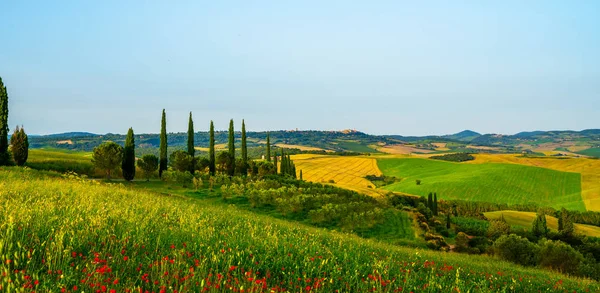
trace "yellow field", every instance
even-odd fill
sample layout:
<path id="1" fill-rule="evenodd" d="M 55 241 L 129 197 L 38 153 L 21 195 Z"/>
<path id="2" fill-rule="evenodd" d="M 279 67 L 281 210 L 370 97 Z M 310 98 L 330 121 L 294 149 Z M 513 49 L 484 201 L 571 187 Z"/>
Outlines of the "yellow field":
<path id="1" fill-rule="evenodd" d="M 472 164 L 493 162 L 502 163 L 512 163 L 547 168 L 562 171 L 580 173 L 582 176 L 582 198 L 585 204 L 587 210 L 596 211 L 600 211 L 600 160 L 581 158 L 570 158 L 566 159 L 554 158 L 534 158 L 522 157 L 512 154 L 476 154 L 475 160 L 467 162 Z"/>
<path id="2" fill-rule="evenodd" d="M 228 146 L 227 144 L 215 144 L 215 150 L 225 150 L 229 147 Z M 207 147 L 201 147 L 195 146 L 194 149 L 197 150 L 208 152 L 209 150 L 209 148 Z"/>
<path id="3" fill-rule="evenodd" d="M 489 219 L 499 219 L 503 215 L 505 220 L 512 225 L 517 225 L 530 228 L 532 223 L 536 217 L 536 213 L 532 212 L 524 212 L 514 211 L 506 210 L 508 211 L 489 212 L 483 214 Z M 600 237 L 600 227 L 593 226 L 589 225 L 579 224 L 575 224 L 575 232 L 577 233 L 595 237 Z M 558 230 L 558 219 L 554 217 L 546 215 L 546 219 L 548 228 Z"/>
<path id="4" fill-rule="evenodd" d="M 384 153 L 391 154 L 399 155 L 415 153 L 429 153 L 433 152 L 432 150 L 422 149 L 416 147 L 412 145 L 409 145 L 397 144 L 395 145 L 376 146 L 376 150 L 377 150 Z"/>
<path id="5" fill-rule="evenodd" d="M 328 183 L 330 179 L 335 181 L 334 185 L 359 192 L 374 196 L 379 196 L 381 195 L 370 181 L 364 178 L 367 175 L 380 175 L 382 174 L 378 167 L 375 158 L 360 156 L 350 156 L 352 157 L 302 154 L 300 155 L 293 155 L 292 159 L 295 165 L 298 173 L 302 170 L 303 174 L 303 179 L 311 182 Z"/>

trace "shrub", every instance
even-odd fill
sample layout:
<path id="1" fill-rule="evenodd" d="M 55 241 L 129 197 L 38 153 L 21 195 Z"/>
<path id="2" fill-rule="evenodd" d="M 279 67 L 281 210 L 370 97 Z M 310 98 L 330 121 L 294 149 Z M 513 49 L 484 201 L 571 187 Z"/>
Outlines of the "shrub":
<path id="1" fill-rule="evenodd" d="M 464 252 L 469 251 L 470 246 L 469 245 L 469 239 L 468 235 L 462 232 L 459 232 L 456 237 L 455 242 L 455 250 L 458 252 Z"/>
<path id="2" fill-rule="evenodd" d="M 577 251 L 572 247 L 565 243 L 560 241 L 542 240 L 539 245 L 540 245 L 538 257 L 540 266 L 557 270 L 564 273 L 577 272 L 581 263 L 582 263 L 584 259 L 582 254 Z"/>
<path id="3" fill-rule="evenodd" d="M 500 219 L 491 221 L 487 231 L 487 236 L 493 240 L 494 240 L 502 236 L 502 235 L 506 235 L 510 234 L 510 225 L 502 218 Z"/>
<path id="4" fill-rule="evenodd" d="M 527 239 L 514 234 L 503 235 L 494 242 L 493 248 L 494 254 L 506 260 L 519 264 L 527 266 L 532 266 L 536 264 L 536 259 L 539 249 L 539 248 L 536 244 L 532 243 Z"/>

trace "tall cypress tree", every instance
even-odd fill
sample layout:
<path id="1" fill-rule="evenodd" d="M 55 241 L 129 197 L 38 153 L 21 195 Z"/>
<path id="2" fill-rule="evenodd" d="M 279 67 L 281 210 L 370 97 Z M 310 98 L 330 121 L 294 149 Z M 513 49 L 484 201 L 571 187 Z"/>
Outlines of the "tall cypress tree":
<path id="1" fill-rule="evenodd" d="M 166 114 L 165 109 L 163 109 L 161 123 L 160 144 L 160 148 L 159 169 L 159 177 L 163 177 L 162 176 L 163 171 L 167 170 L 167 143 L 166 122 Z"/>
<path id="2" fill-rule="evenodd" d="M 3 83 L 2 79 L 0 77 L 0 166 L 9 164 L 10 160 L 8 152 L 8 136 L 9 132 L 8 121 L 8 97 L 7 90 Z"/>
<path id="3" fill-rule="evenodd" d="M 215 148 L 214 126 L 213 121 L 212 120 L 210 123 L 210 127 L 209 131 L 210 135 L 209 144 L 209 171 L 210 175 L 215 175 L 216 169 Z"/>
<path id="4" fill-rule="evenodd" d="M 437 193 L 434 193 L 433 208 L 433 213 L 436 217 L 438 214 L 437 197 Z"/>
<path id="5" fill-rule="evenodd" d="M 287 166 L 286 160 L 286 156 L 284 152 L 284 150 L 282 147 L 281 152 L 280 170 L 280 174 L 285 175 L 287 172 L 286 168 Z"/>
<path id="6" fill-rule="evenodd" d="M 302 170 L 300 170 L 299 177 L 300 181 L 303 181 L 303 174 Z"/>
<path id="7" fill-rule="evenodd" d="M 190 112 L 188 124 L 188 132 L 187 147 L 187 151 L 190 156 L 194 157 L 195 153 L 194 142 L 194 128 L 192 116 L 192 112 Z"/>
<path id="8" fill-rule="evenodd" d="M 132 128 L 129 128 L 126 138 L 122 162 L 122 168 L 123 178 L 128 181 L 134 180 L 136 170 L 135 165 L 135 148 L 134 133 Z"/>
<path id="9" fill-rule="evenodd" d="M 234 176 L 235 174 L 235 162 L 236 164 L 235 157 L 235 143 L 234 124 L 233 119 L 230 120 L 229 129 L 229 139 L 228 146 L 230 159 L 228 168 L 228 172 L 230 176 Z"/>
<path id="10" fill-rule="evenodd" d="M 267 133 L 266 146 L 266 159 L 269 163 L 271 160 L 271 154 L 270 139 L 270 135 L 271 134 Z"/>
<path id="11" fill-rule="evenodd" d="M 427 207 L 431 210 L 433 211 L 433 201 L 432 196 L 433 196 L 431 192 L 428 195 L 427 203 Z"/>
<path id="12" fill-rule="evenodd" d="M 277 156 L 274 156 L 274 174 L 278 174 L 278 161 Z"/>
<path id="13" fill-rule="evenodd" d="M 242 155 L 242 170 L 240 170 L 240 171 L 243 176 L 247 176 L 247 167 L 248 163 L 247 150 L 246 131 L 245 126 L 245 122 L 246 121 L 242 120 L 242 132 L 241 141 L 242 145 L 241 149 Z"/>

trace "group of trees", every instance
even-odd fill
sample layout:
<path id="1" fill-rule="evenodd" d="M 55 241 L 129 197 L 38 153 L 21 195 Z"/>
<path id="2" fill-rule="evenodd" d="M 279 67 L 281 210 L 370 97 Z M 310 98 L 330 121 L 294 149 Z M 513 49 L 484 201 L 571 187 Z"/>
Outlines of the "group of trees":
<path id="1" fill-rule="evenodd" d="M 179 150 L 172 152 L 168 157 L 168 147 L 166 127 L 166 113 L 163 108 L 161 120 L 160 146 L 158 158 L 151 154 L 145 155 L 137 161 L 137 165 L 144 173 L 148 180 L 158 168 L 160 178 L 170 166 L 174 172 L 188 172 L 192 174 L 197 170 L 203 171 L 207 168 L 209 176 L 214 176 L 218 171 L 229 176 L 247 176 L 251 173 L 257 175 L 277 174 L 277 157 L 275 157 L 275 164 L 271 163 L 271 152 L 270 138 L 267 133 L 266 158 L 264 162 L 249 161 L 248 156 L 246 128 L 245 121 L 242 119 L 241 136 L 241 158 L 236 158 L 235 130 L 233 119 L 229 122 L 228 150 L 215 154 L 215 133 L 213 120 L 210 122 L 209 135 L 209 152 L 208 157 L 195 157 L 194 130 L 194 125 L 192 113 L 190 113 L 188 125 L 187 150 Z M 124 180 L 132 180 L 135 176 L 135 146 L 133 130 L 129 129 L 124 148 L 110 141 L 104 143 L 94 149 L 93 162 L 97 168 L 102 169 L 109 179 L 112 173 L 120 164 Z M 296 168 L 289 155 L 286 155 L 282 148 L 281 173 L 296 178 Z"/>
<path id="2" fill-rule="evenodd" d="M 9 152 L 9 146 L 8 135 L 9 131 L 8 118 L 9 111 L 8 106 L 8 95 L 7 90 L 3 83 L 2 79 L 0 77 L 0 166 L 13 164 L 13 162 L 19 166 L 23 166 L 26 162 L 28 158 L 29 141 L 24 129 L 25 128 L 17 126 L 10 140 L 11 148 Z"/>

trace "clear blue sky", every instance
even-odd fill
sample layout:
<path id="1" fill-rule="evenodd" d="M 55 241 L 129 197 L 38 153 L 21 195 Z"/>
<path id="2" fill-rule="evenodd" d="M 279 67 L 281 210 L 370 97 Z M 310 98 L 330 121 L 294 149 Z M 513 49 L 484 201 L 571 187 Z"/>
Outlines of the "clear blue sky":
<path id="1" fill-rule="evenodd" d="M 246 119 L 249 130 L 302 129 L 326 130 L 352 128 L 375 134 L 425 135 L 451 133 L 466 129 L 487 133 L 512 133 L 529 130 L 600 128 L 600 1 L 228 1 L 4 1 L 0 6 L 0 74 L 9 90 L 11 128 L 22 123 L 28 132 L 38 134 L 77 131 L 125 133 L 130 126 L 138 133 L 159 132 L 161 110 L 166 107 L 169 131 L 186 131 L 187 113 L 193 110 L 197 130 L 206 130 L 211 118 L 219 129 L 225 129 L 229 119 Z"/>

